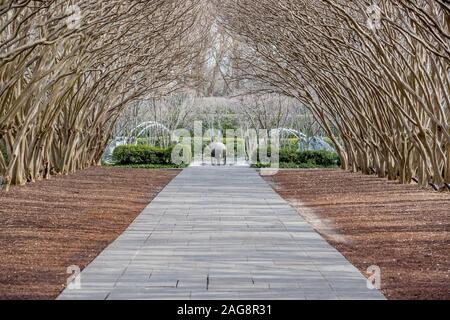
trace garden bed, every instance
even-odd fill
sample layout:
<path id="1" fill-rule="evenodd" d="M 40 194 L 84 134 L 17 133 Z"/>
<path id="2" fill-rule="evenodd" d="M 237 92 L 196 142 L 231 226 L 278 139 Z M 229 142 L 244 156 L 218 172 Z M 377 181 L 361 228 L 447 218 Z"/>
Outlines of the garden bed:
<path id="1" fill-rule="evenodd" d="M 180 170 L 153 170 L 110 168 L 95 167 L 69 176 L 58 176 L 51 179 L 15 188 L 10 193 L 0 192 L 0 299 L 54 299 L 63 290 L 69 275 L 65 272 L 70 265 L 77 265 L 82 269 L 94 259 L 102 250 L 122 233 L 135 218 L 162 189 L 172 179 L 178 174 Z"/>
<path id="2" fill-rule="evenodd" d="M 423 190 L 414 185 L 402 185 L 372 176 L 350 173 L 339 170 L 283 170 L 273 177 L 264 177 L 272 185 L 274 189 L 303 215 L 326 240 L 340 251 L 347 259 L 364 273 L 369 266 L 376 265 L 381 268 L 382 291 L 388 299 L 450 299 L 450 194 Z"/>

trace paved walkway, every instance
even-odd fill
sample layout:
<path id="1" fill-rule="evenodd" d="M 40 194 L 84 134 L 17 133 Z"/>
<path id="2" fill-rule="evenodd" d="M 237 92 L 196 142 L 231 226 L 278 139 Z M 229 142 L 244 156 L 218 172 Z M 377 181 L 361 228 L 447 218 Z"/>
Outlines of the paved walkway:
<path id="1" fill-rule="evenodd" d="M 382 295 L 375 290 L 367 290 L 365 277 L 317 233 L 252 169 L 235 167 L 192 167 L 186 169 L 161 192 L 123 234 L 101 253 L 81 274 L 81 289 L 73 290 L 67 289 L 60 295 L 59 299 L 383 299 Z"/>

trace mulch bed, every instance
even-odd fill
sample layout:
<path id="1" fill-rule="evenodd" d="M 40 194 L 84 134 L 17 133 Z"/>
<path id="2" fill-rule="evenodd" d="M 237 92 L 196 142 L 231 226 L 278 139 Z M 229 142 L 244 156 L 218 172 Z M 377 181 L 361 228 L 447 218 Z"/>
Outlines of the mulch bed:
<path id="1" fill-rule="evenodd" d="M 381 269 L 382 292 L 388 299 L 450 299 L 450 194 L 423 190 L 414 185 L 402 185 L 372 176 L 367 176 L 336 170 L 287 170 L 266 179 L 280 195 L 298 209 L 299 213 L 305 217 L 327 241 L 340 251 L 349 261 L 367 275 L 366 271 L 369 266 L 377 264 Z"/>
<path id="2" fill-rule="evenodd" d="M 120 235 L 158 193 L 178 174 L 180 170 L 160 170 L 126 169 L 94 167 L 68 176 L 58 176 L 51 179 L 15 188 L 8 193 L 0 191 L 0 299 L 54 299 L 64 289 L 68 277 L 67 268 L 72 265 L 77 265 L 82 269 L 88 264 L 109 244 Z"/>

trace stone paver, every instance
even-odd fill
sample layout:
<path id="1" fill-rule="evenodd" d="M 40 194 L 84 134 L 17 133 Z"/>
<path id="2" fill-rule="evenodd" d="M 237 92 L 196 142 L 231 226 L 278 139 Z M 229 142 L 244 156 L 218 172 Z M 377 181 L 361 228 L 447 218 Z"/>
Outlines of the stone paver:
<path id="1" fill-rule="evenodd" d="M 58 299 L 384 299 L 377 290 L 368 290 L 363 275 L 332 247 L 277 194 L 253 169 L 241 167 L 191 167 L 186 169 L 169 184 L 136 219 L 122 235 L 109 246 L 89 265 L 81 272 L 81 289 L 66 289 Z"/>

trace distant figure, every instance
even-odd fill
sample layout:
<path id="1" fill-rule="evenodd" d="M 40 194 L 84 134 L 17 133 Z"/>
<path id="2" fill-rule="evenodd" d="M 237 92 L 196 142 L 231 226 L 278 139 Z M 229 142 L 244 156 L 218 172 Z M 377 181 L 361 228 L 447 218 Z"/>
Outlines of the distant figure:
<path id="1" fill-rule="evenodd" d="M 212 165 L 222 165 L 222 161 L 224 158 L 224 153 L 225 153 L 227 149 L 225 145 L 223 143 L 219 142 L 212 142 L 209 146 L 209 147 L 211 151 L 211 157 Z M 224 166 L 226 164 L 225 159 L 223 162 Z"/>

